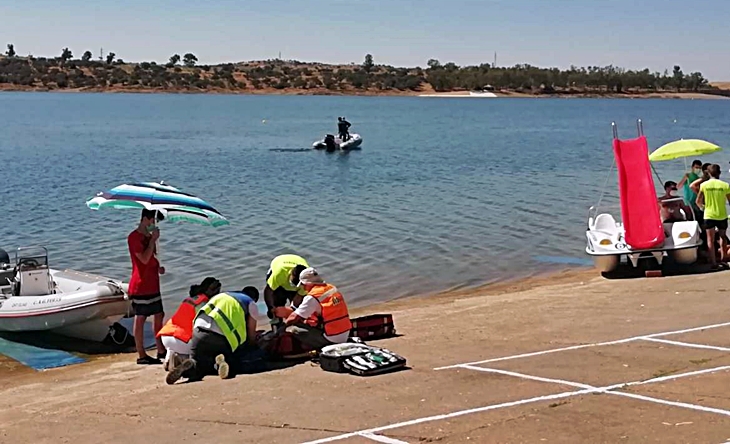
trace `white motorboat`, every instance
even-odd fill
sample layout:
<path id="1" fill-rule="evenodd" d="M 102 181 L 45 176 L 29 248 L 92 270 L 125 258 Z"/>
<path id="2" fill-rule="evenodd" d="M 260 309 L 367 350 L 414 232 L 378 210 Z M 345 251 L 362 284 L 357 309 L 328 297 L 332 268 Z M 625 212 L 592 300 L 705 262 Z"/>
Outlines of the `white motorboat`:
<path id="1" fill-rule="evenodd" d="M 313 149 L 324 149 L 329 152 L 332 152 L 339 149 L 345 151 L 349 150 L 360 149 L 363 139 L 359 134 L 350 134 L 346 140 L 343 140 L 328 133 L 323 140 L 318 141 L 313 144 Z"/>
<path id="2" fill-rule="evenodd" d="M 126 285 L 108 278 L 71 270 L 56 270 L 48 267 L 48 252 L 43 246 L 17 249 L 14 265 L 10 263 L 10 259 L 5 251 L 0 250 L 0 331 L 15 332 L 48 331 L 71 337 L 93 341 L 102 341 L 109 335 L 111 326 L 123 317 L 130 315 L 130 302 L 126 293 Z"/>
<path id="3" fill-rule="evenodd" d="M 698 249 L 702 244 L 699 224 L 694 219 L 691 209 L 679 209 L 673 221 L 661 221 L 660 206 L 675 205 L 679 208 L 683 206 L 681 198 L 658 200 L 650 165 L 646 138 L 643 134 L 643 129 L 640 119 L 637 123 L 639 137 L 631 140 L 619 140 L 615 123 L 613 127 L 614 136 L 613 148 L 618 175 L 619 193 L 621 219 L 617 221 L 613 214 L 599 210 L 599 205 L 593 207 L 589 210 L 586 253 L 593 256 L 595 267 L 600 271 L 605 273 L 615 271 L 625 256 L 633 267 L 637 267 L 641 259 L 653 257 L 661 267 L 664 257 L 670 256 L 677 264 L 688 265 L 697 261 Z"/>

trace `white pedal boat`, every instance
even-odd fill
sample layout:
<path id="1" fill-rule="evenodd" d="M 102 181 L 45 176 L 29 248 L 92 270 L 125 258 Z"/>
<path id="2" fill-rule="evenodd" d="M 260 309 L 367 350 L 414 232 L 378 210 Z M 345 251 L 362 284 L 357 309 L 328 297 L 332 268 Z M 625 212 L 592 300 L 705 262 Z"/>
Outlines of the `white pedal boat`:
<path id="1" fill-rule="evenodd" d="M 350 137 L 344 141 L 339 138 L 332 135 L 326 135 L 324 139 L 313 143 L 313 149 L 325 149 L 328 151 L 333 151 L 337 149 L 344 150 L 349 150 L 358 149 L 362 143 L 363 139 L 359 134 L 350 134 Z M 329 150 L 328 147 L 328 139 L 331 140 Z"/>
<path id="2" fill-rule="evenodd" d="M 665 240 L 663 244 L 654 248 L 641 250 L 635 250 L 625 243 L 623 223 L 619 222 L 609 213 L 598 213 L 595 207 L 591 207 L 586 234 L 587 240 L 586 253 L 593 257 L 595 267 L 601 272 L 608 272 L 615 271 L 621 263 L 622 256 L 626 258 L 632 266 L 637 267 L 640 259 L 647 258 L 654 258 L 661 265 L 664 257 L 669 256 L 678 264 L 689 265 L 697 261 L 698 249 L 702 243 L 699 224 L 695 221 L 683 221 L 664 223 Z"/>
<path id="3" fill-rule="evenodd" d="M 110 327 L 113 323 L 130 314 L 130 302 L 126 294 L 126 285 L 108 278 L 71 270 L 57 270 L 49 268 L 47 250 L 43 247 L 18 248 L 16 254 L 15 263 L 11 265 L 7 254 L 0 249 L 0 331 L 17 332 L 48 331 L 71 337 L 94 341 L 102 341 L 109 333 Z"/>

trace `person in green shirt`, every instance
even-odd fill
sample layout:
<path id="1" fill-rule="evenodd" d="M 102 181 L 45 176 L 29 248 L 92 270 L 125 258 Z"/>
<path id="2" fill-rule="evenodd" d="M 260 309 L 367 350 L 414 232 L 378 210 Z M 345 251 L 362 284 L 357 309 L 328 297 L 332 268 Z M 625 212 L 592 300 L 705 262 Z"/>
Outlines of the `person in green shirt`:
<path id="1" fill-rule="evenodd" d="M 274 307 L 285 307 L 288 300 L 295 308 L 299 305 L 308 292 L 299 286 L 299 275 L 305 269 L 310 267 L 305 259 L 297 255 L 289 254 L 276 256 L 272 261 L 266 276 L 266 285 L 264 291 L 264 299 L 267 306 L 267 315 L 269 319 L 274 319 Z"/>
<path id="2" fill-rule="evenodd" d="M 697 206 L 703 208 L 709 258 L 712 265 L 713 269 L 718 269 L 715 248 L 715 233 L 718 237 L 720 246 L 720 263 L 726 264 L 727 258 L 726 232 L 728 227 L 728 215 L 725 203 L 730 203 L 730 185 L 723 181 L 719 180 L 721 171 L 720 166 L 715 163 L 708 168 L 710 179 L 701 184 L 696 202 Z"/>
<path id="3" fill-rule="evenodd" d="M 691 207 L 694 213 L 695 220 L 702 221 L 703 217 L 698 207 L 696 207 L 696 203 L 697 193 L 692 190 L 690 186 L 691 184 L 702 176 L 702 161 L 698 159 L 693 161 L 690 171 L 686 173 L 677 185 L 677 188 L 681 188 L 685 204 Z"/>

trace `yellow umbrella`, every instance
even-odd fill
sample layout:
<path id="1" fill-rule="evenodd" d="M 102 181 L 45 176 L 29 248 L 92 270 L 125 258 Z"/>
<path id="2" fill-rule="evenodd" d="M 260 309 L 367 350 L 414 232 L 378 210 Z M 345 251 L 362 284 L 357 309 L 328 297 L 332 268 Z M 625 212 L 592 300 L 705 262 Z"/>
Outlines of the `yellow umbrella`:
<path id="1" fill-rule="evenodd" d="M 698 139 L 681 139 L 664 145 L 652 152 L 649 157 L 649 161 L 665 161 L 688 157 L 704 155 L 720 151 L 720 147 L 712 143 Z"/>

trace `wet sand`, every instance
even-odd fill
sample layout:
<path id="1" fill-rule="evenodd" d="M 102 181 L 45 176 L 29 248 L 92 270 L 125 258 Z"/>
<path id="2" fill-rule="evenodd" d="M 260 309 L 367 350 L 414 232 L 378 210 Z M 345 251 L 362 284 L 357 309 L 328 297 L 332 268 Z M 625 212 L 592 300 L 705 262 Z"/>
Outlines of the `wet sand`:
<path id="1" fill-rule="evenodd" d="M 410 298 L 357 310 L 355 314 L 393 312 L 400 337 L 374 342 L 407 357 L 410 370 L 367 378 L 328 373 L 308 363 L 266 373 L 239 376 L 230 381 L 208 376 L 203 382 L 166 386 L 161 367 L 137 367 L 132 355 L 107 356 L 85 364 L 38 373 L 19 370 L 0 379 L 0 441 L 45 443 L 150 442 L 253 442 L 292 443 L 312 441 L 358 443 L 481 442 L 722 442 L 730 437 L 730 303 L 730 273 L 629 280 L 606 280 L 592 271 L 578 271 L 423 298 Z M 565 347 L 573 349 L 488 362 L 482 361 Z M 575 346 L 618 340 L 624 340 L 590 347 Z M 640 381 L 647 383 L 628 386 L 616 385 Z M 703 326 L 715 327 L 676 332 Z"/>

